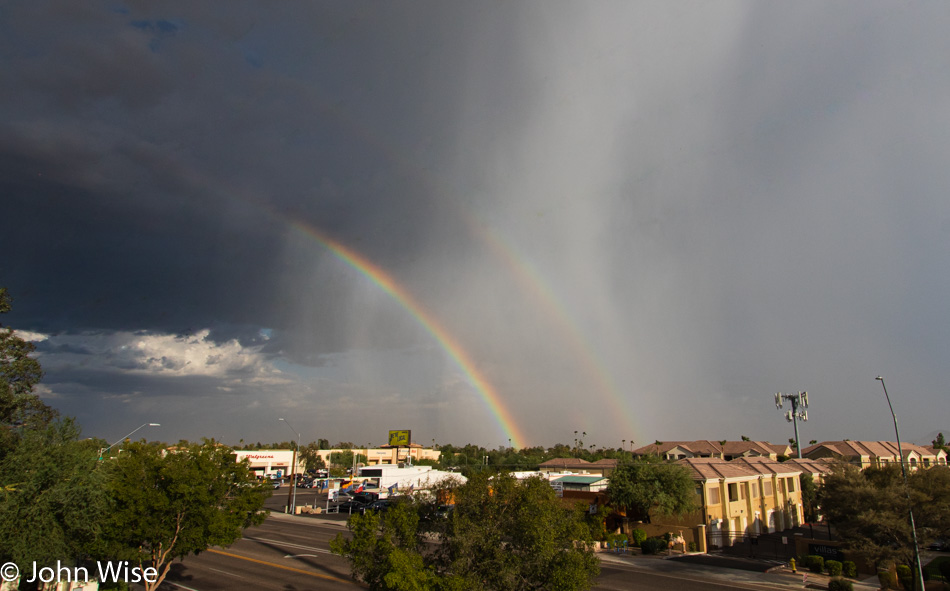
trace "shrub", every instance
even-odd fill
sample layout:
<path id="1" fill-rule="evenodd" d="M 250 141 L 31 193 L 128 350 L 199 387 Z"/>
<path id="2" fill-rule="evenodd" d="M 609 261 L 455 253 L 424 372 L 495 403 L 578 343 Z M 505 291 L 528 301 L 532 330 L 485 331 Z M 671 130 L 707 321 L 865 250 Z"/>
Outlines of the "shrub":
<path id="1" fill-rule="evenodd" d="M 634 545 L 639 546 L 641 545 L 643 541 L 647 539 L 647 535 L 645 531 L 641 529 L 637 528 L 632 530 L 631 535 L 632 540 Z"/>
<path id="2" fill-rule="evenodd" d="M 878 578 L 882 589 L 897 589 L 898 587 L 897 576 L 895 572 L 888 570 L 883 570 L 878 572 Z"/>
<path id="3" fill-rule="evenodd" d="M 853 583 L 849 580 L 839 577 L 835 577 L 830 580 L 828 586 L 828 591 L 853 591 Z"/>
<path id="4" fill-rule="evenodd" d="M 857 578 L 857 569 L 856 564 L 852 561 L 843 561 L 842 564 L 842 575 L 846 577 L 853 578 Z"/>
<path id="5" fill-rule="evenodd" d="M 807 558 L 807 563 L 810 570 L 815 573 L 819 573 L 819 574 L 824 572 L 824 558 L 820 556 L 816 555 L 808 555 Z"/>
<path id="6" fill-rule="evenodd" d="M 946 559 L 943 557 L 936 559 L 939 561 L 938 568 L 940 573 L 944 578 L 948 582 L 950 582 L 950 559 Z"/>
<path id="7" fill-rule="evenodd" d="M 913 589 L 913 571 L 908 565 L 898 565 L 896 568 L 896 574 L 901 586 L 905 589 Z"/>
<path id="8" fill-rule="evenodd" d="M 825 562 L 825 568 L 830 576 L 835 577 L 840 577 L 842 573 L 843 567 L 841 562 L 833 560 L 829 560 Z"/>
<path id="9" fill-rule="evenodd" d="M 692 541 L 688 542 L 688 551 L 691 552 L 696 552 L 698 548 L 696 543 L 695 541 Z"/>
<path id="10" fill-rule="evenodd" d="M 652 537 L 653 538 L 648 538 L 641 543 L 641 547 L 643 554 L 655 554 L 667 548 L 667 543 L 662 538 Z"/>

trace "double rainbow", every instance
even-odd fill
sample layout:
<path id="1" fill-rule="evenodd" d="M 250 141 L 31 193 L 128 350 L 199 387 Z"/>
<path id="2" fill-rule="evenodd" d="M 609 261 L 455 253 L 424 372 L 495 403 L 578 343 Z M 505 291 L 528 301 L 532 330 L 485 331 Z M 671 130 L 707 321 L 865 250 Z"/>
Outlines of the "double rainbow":
<path id="1" fill-rule="evenodd" d="M 421 326 L 433 336 L 463 372 L 467 380 L 478 392 L 494 415 L 500 426 L 515 447 L 522 447 L 526 440 L 522 431 L 515 422 L 510 411 L 497 391 L 480 372 L 475 362 L 454 337 L 440 324 L 434 316 L 427 312 L 413 296 L 382 269 L 359 253 L 335 240 L 317 229 L 299 220 L 292 220 L 293 226 L 319 242 L 338 258 L 361 273 L 372 281 L 409 311 Z"/>

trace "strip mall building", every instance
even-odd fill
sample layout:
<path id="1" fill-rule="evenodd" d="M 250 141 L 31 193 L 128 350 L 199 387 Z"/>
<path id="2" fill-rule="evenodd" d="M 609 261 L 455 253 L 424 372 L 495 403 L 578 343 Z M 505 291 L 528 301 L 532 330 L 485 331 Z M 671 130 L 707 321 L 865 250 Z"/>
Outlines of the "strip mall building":
<path id="1" fill-rule="evenodd" d="M 260 450 L 235 450 L 234 453 L 236 461 L 247 459 L 253 472 L 259 477 L 285 477 L 290 475 L 292 471 L 290 468 L 293 461 L 293 450 L 273 450 L 264 449 Z M 297 473 L 301 473 L 304 467 L 298 457 Z"/>
<path id="2" fill-rule="evenodd" d="M 347 450 L 341 449 L 319 450 L 318 454 L 328 467 L 331 463 L 330 456 L 335 453 L 347 451 L 367 457 L 366 465 L 396 465 L 402 463 L 410 463 L 420 460 L 438 460 L 440 456 L 440 451 L 425 448 L 417 444 L 412 444 L 408 447 L 399 447 L 363 448 Z M 293 472 L 290 468 L 293 460 L 293 450 L 285 449 L 262 449 L 260 450 L 237 450 L 233 452 L 237 461 L 247 459 L 256 475 L 263 477 L 287 477 Z M 298 458 L 296 473 L 304 473 L 304 463 Z"/>

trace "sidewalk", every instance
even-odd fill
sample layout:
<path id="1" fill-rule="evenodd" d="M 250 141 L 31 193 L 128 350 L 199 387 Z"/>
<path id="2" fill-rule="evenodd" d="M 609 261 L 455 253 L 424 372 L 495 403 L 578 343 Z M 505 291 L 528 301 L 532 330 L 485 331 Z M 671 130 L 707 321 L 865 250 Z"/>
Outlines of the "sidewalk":
<path id="1" fill-rule="evenodd" d="M 699 579 L 747 585 L 751 587 L 781 589 L 827 589 L 830 576 L 800 570 L 796 573 L 792 573 L 791 568 L 783 563 L 711 554 L 642 555 L 638 553 L 616 553 L 608 551 L 601 551 L 597 554 L 603 563 L 624 564 L 654 571 L 682 576 L 691 574 Z M 877 591 L 880 587 L 876 575 L 869 578 L 855 580 L 851 578 L 855 591 Z"/>

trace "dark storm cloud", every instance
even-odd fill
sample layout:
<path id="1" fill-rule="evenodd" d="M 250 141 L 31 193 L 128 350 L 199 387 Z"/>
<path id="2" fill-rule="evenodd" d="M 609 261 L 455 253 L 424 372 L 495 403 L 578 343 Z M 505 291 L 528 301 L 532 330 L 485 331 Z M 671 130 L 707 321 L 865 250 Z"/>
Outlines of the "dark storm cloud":
<path id="1" fill-rule="evenodd" d="M 195 3 L 33 2 L 6 6 L 0 28 L 0 250 L 0 281 L 16 299 L 10 325 L 48 335 L 38 349 L 47 372 L 44 394 L 101 426 L 116 407 L 135 422 L 177 415 L 177 434 L 192 438 L 216 418 L 237 433 L 258 428 L 260 416 L 293 410 L 321 429 L 365 428 L 325 414 L 379 404 L 378 431 L 386 419 L 410 420 L 418 402 L 428 429 L 498 439 L 496 419 L 437 341 L 454 338 L 534 438 L 549 443 L 577 427 L 618 439 L 655 424 L 657 438 L 714 438 L 754 423 L 752 437 L 785 440 L 766 397 L 776 389 L 809 388 L 828 404 L 827 437 L 878 438 L 857 433 L 870 417 L 853 411 L 866 374 L 887 373 L 918 395 L 908 410 L 918 423 L 940 398 L 947 318 L 940 295 L 950 288 L 945 267 L 950 219 L 946 203 L 947 10 L 941 5 L 683 4 L 614 3 L 595 7 L 568 3 L 359 5 L 340 3 L 262 5 L 237 1 L 221 6 Z M 402 301 L 334 255 L 307 230 L 316 228 L 391 274 Z M 630 416 L 609 412 L 620 401 Z"/>
<path id="2" fill-rule="evenodd" d="M 275 298 L 274 287 L 320 301 L 329 309 L 341 308 L 348 295 L 337 286 L 300 283 L 322 251 L 298 260 L 281 258 L 280 247 L 290 219 L 299 219 L 328 231 L 392 267 L 414 262 L 416 252 L 428 248 L 427 229 L 442 216 L 439 198 L 421 178 L 413 156 L 439 154 L 439 119 L 447 120 L 452 84 L 442 86 L 440 98 L 428 80 L 452 73 L 447 55 L 434 55 L 420 34 L 446 38 L 452 30 L 425 26 L 439 14 L 411 13 L 307 8 L 293 18 L 318 25 L 305 47 L 296 36 L 274 37 L 287 14 L 262 15 L 251 6 L 237 8 L 220 22 L 190 5 L 136 6 L 117 12 L 96 4 L 70 8 L 73 26 L 51 26 L 50 5 L 37 4 L 10 11 L 11 30 L 0 50 L 8 59 L 7 74 L 18 82 L 0 95 L 0 109 L 8 114 L 0 155 L 7 209 L 3 231 L 5 244 L 37 243 L 27 254 L 5 266 L 4 279 L 24 297 L 18 313 L 39 330 L 133 327 L 182 331 L 226 323 L 295 328 L 297 305 Z M 311 332 L 336 343 L 343 337 L 322 317 Z M 243 58 L 251 50 L 260 68 L 248 69 Z M 413 42 L 412 59 L 392 48 Z M 44 269 L 40 283 L 32 276 L 38 266 Z"/>

